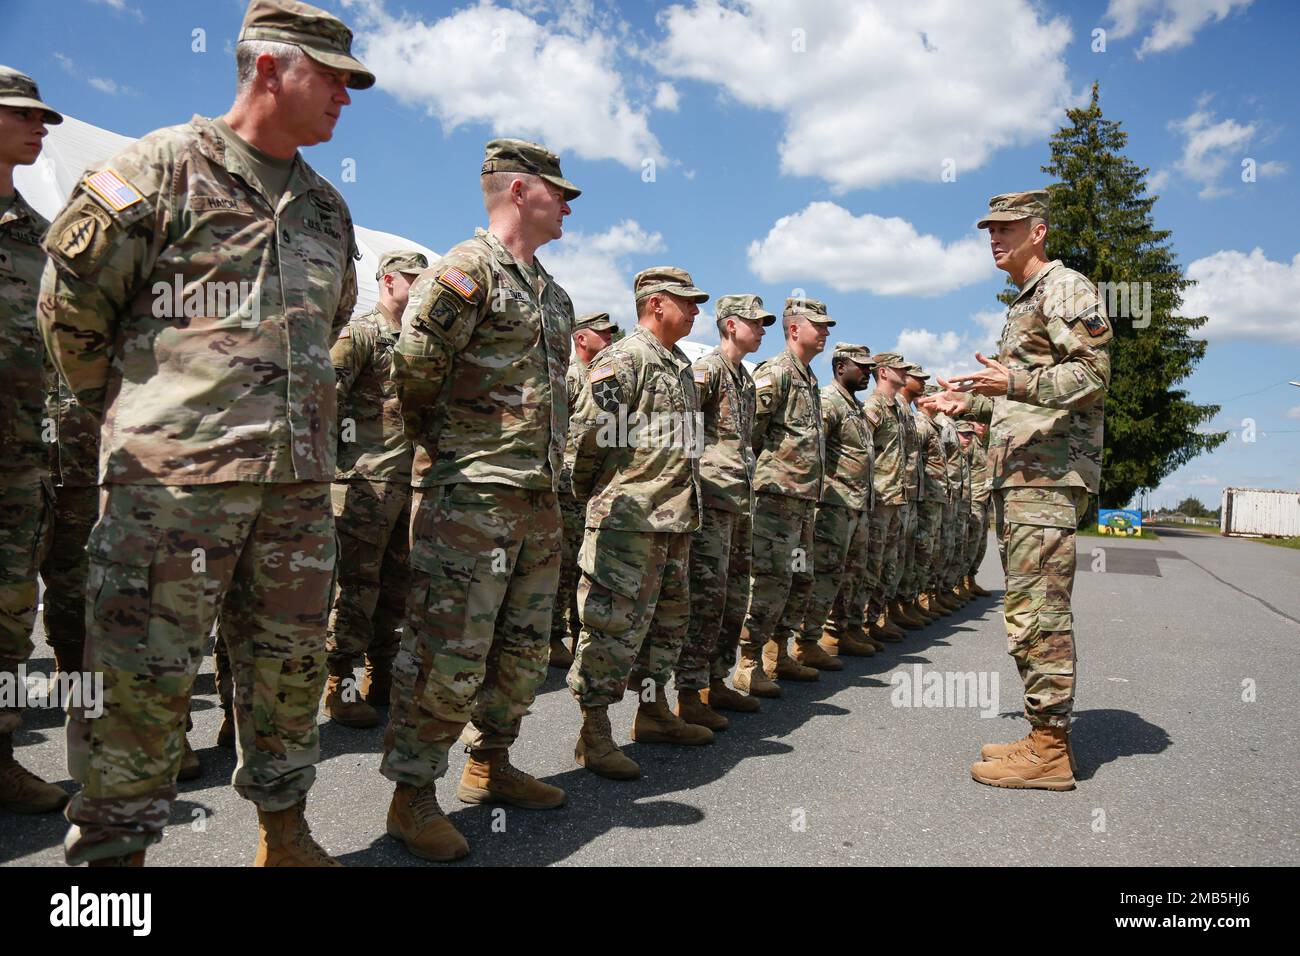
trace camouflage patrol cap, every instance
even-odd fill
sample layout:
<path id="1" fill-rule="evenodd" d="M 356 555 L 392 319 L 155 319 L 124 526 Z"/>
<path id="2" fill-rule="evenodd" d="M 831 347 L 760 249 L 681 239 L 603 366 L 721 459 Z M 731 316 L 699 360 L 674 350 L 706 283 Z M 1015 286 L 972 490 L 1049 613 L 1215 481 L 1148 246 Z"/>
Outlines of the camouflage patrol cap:
<path id="1" fill-rule="evenodd" d="M 776 320 L 775 315 L 764 308 L 762 298 L 753 294 L 730 294 L 722 296 L 717 300 L 716 317 L 719 326 L 728 317 L 737 316 L 745 319 L 760 320 L 764 327 L 771 326 Z"/>
<path id="2" fill-rule="evenodd" d="M 1015 221 L 1031 217 L 1048 219 L 1049 201 L 1048 191 L 1043 189 L 996 195 L 989 200 L 989 213 L 975 225 L 977 229 L 986 228 L 990 222 L 1001 221 Z"/>
<path id="3" fill-rule="evenodd" d="M 924 395 L 932 395 L 937 394 L 942 391 L 945 391 L 936 383 L 930 382 L 925 385 L 923 392 Z"/>
<path id="4" fill-rule="evenodd" d="M 783 313 L 785 317 L 801 317 L 812 323 L 830 327 L 836 324 L 834 320 L 829 317 L 825 303 L 819 300 L 806 298 L 792 298 L 786 299 Z"/>
<path id="5" fill-rule="evenodd" d="M 341 20 L 324 10 L 296 0 L 251 0 L 237 41 L 270 41 L 296 45 L 313 60 L 331 69 L 350 72 L 348 87 L 360 90 L 374 86 L 375 76 L 351 55 L 352 32 Z"/>
<path id="6" fill-rule="evenodd" d="M 929 373 L 925 372 L 921 366 L 917 363 L 912 362 L 907 364 L 905 371 L 907 375 L 917 378 L 923 381 L 927 381 L 930 377 Z"/>
<path id="7" fill-rule="evenodd" d="M 416 275 L 428 268 L 428 259 L 421 253 L 410 250 L 391 250 L 380 257 L 375 280 L 380 280 L 384 275 L 392 273 L 404 273 L 410 275 Z"/>
<path id="8" fill-rule="evenodd" d="M 956 431 L 959 435 L 966 434 L 974 436 L 976 433 L 976 426 L 974 422 L 966 420 L 961 420 L 956 423 Z"/>
<path id="9" fill-rule="evenodd" d="M 573 327 L 574 332 L 586 329 L 597 332 L 609 331 L 616 332 L 620 329 L 611 319 L 608 312 L 596 312 L 582 315 L 575 320 Z"/>
<path id="10" fill-rule="evenodd" d="M 837 358 L 844 358 L 852 361 L 859 365 L 874 368 L 875 364 L 871 353 L 867 346 L 848 343 L 837 343 L 833 352 L 833 360 Z"/>
<path id="11" fill-rule="evenodd" d="M 12 68 L 0 65 L 0 105 L 21 109 L 39 109 L 44 111 L 46 125 L 56 125 L 63 122 L 63 116 L 41 101 L 36 82 L 26 75 Z"/>
<path id="12" fill-rule="evenodd" d="M 485 158 L 480 172 L 484 175 L 495 172 L 523 172 L 535 175 L 560 188 L 566 201 L 576 199 L 582 191 L 562 175 L 559 156 L 543 145 L 519 139 L 499 138 L 488 142 L 485 148 Z"/>
<path id="13" fill-rule="evenodd" d="M 707 301 L 710 296 L 695 286 L 689 273 L 676 267 L 659 266 L 647 269 L 637 274 L 634 280 L 634 296 L 637 301 L 656 293 L 665 292 L 700 303 Z"/>
<path id="14" fill-rule="evenodd" d="M 883 352 L 875 354 L 872 360 L 877 367 L 885 367 L 897 369 L 905 371 L 910 367 L 911 363 L 907 362 L 900 354 L 893 352 Z"/>

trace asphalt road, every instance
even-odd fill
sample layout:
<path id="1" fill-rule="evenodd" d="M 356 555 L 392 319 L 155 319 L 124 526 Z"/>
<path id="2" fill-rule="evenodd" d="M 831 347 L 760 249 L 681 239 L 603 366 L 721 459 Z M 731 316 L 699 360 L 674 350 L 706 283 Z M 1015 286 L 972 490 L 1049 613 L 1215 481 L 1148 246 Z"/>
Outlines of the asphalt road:
<path id="1" fill-rule="evenodd" d="M 1299 721 L 1300 551 L 1170 530 L 1154 543 L 1081 537 L 1075 605 L 1079 666 L 1074 738 L 1080 770 L 1078 789 L 1069 793 L 1003 790 L 974 784 L 967 770 L 983 742 L 1013 740 L 1024 733 L 1018 676 L 1006 650 L 1000 614 L 1001 574 L 992 550 L 979 578 L 994 593 L 870 659 L 849 659 L 846 669 L 807 685 L 786 685 L 786 696 L 755 715 L 739 715 L 711 748 L 683 748 L 630 744 L 626 751 L 643 765 L 641 781 L 606 782 L 572 764 L 579 714 L 558 672 L 552 672 L 511 756 L 516 764 L 569 791 L 568 806 L 550 813 L 462 806 L 453 795 L 465 755 L 455 752 L 441 791 L 443 807 L 472 844 L 471 857 L 456 865 L 577 864 L 652 865 L 732 864 L 1207 865 L 1300 863 Z M 377 772 L 381 728 L 361 732 L 327 724 L 322 731 L 322 759 L 308 815 L 319 842 L 349 865 L 423 866 L 383 832 L 391 785 Z M 164 841 L 150 851 L 150 863 L 195 866 L 248 865 L 256 844 L 256 813 L 228 785 L 235 758 L 213 744 L 220 716 L 209 661 L 199 679 L 191 739 L 205 764 L 205 778 L 182 786 Z M 991 718 L 970 706 L 901 707 L 889 677 L 919 664 L 924 672 L 972 672 L 1000 690 Z M 64 820 L 0 814 L 0 865 L 60 865 Z M 61 713 L 29 710 L 16 742 L 25 765 L 72 791 L 63 759 Z M 627 741 L 634 705 L 629 699 L 612 712 L 616 736 Z M 30 669 L 51 670 L 50 652 L 40 643 Z"/>

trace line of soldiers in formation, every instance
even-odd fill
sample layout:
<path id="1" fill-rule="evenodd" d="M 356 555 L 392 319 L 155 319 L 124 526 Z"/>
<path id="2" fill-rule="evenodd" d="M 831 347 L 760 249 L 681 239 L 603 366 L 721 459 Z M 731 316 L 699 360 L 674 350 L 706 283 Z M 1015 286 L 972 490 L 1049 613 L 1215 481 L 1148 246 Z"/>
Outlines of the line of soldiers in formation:
<path id="1" fill-rule="evenodd" d="M 31 655 L 38 564 L 47 586 L 45 627 L 60 670 L 103 678 L 102 714 L 68 706 L 68 770 L 82 786 L 66 806 L 68 862 L 138 866 L 165 826 L 179 775 L 199 770 L 185 736 L 192 683 L 214 630 L 224 718 L 219 738 L 239 751 L 233 786 L 258 809 L 257 865 L 338 865 L 311 836 L 304 810 L 319 754 L 318 713 L 364 727 L 389 703 L 380 772 L 395 784 L 386 829 L 419 858 L 452 861 L 469 849 L 439 805 L 435 786 L 458 740 L 469 752 L 457 797 L 544 810 L 565 803 L 565 793 L 511 765 L 509 753 L 549 664 L 564 665 L 582 715 L 574 759 L 603 778 L 634 779 L 640 768 L 616 745 L 607 709 L 630 689 L 638 698 L 633 740 L 698 746 L 789 680 L 811 680 L 970 600 L 993 508 L 1007 579 L 1008 642 L 1026 684 L 1027 738 L 985 748 L 971 775 L 987 785 L 1071 789 L 1068 731 L 1075 674 L 1069 595 L 1074 572 L 1074 523 L 1097 485 L 1110 328 L 1088 280 L 1042 255 L 1049 201 L 1044 190 L 995 196 L 985 217 L 995 260 L 1019 285 L 996 361 L 939 391 L 903 356 L 840 343 L 824 390 L 809 368 L 834 323 L 819 300 L 788 299 L 782 314 L 785 348 L 750 374 L 744 363 L 777 318 L 748 293 L 717 300 L 719 347 L 692 365 L 678 346 L 707 297 L 680 268 L 649 268 L 634 278 L 637 327 L 619 339 L 607 313 L 582 316 L 533 253 L 560 234 L 578 190 L 546 147 L 514 138 L 489 141 L 480 177 L 489 223 L 434 263 L 398 249 L 380 261 L 378 308 L 354 318 L 357 256 L 348 206 L 297 150 L 330 138 L 343 106 L 375 79 L 351 54 L 351 31 L 332 15 L 294 0 L 252 0 L 236 47 L 237 99 L 228 114 L 152 132 L 85 177 L 50 225 L 12 191 L 12 167 L 35 160 L 47 124 L 61 121 L 25 74 L 0 70 L 0 195 L 14 195 L 0 220 L 7 460 L 0 472 L 0 551 L 4 606 L 0 666 L 11 674 Z M 19 713 L 0 713 L 0 798 L 10 810 L 54 810 L 68 798 L 13 759 Z M 170 289 L 256 288 L 255 310 L 159 302 Z"/>

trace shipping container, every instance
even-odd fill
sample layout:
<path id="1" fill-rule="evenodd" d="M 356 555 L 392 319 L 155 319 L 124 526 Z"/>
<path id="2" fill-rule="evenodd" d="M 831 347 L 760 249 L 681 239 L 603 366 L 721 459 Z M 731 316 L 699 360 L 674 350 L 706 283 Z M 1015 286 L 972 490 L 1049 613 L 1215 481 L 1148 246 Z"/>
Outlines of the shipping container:
<path id="1" fill-rule="evenodd" d="M 1300 492 L 1229 487 L 1223 490 L 1221 514 L 1221 533 L 1228 535 L 1300 536 Z"/>

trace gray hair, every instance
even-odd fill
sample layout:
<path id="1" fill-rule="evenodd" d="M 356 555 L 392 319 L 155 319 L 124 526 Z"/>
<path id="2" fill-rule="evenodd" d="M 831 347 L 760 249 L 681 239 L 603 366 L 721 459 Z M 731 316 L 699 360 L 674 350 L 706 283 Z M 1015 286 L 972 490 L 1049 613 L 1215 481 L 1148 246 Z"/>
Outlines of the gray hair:
<path id="1" fill-rule="evenodd" d="M 241 95 L 250 88 L 257 74 L 256 63 L 259 56 L 265 53 L 273 56 L 282 72 L 294 68 L 305 55 L 301 47 L 294 44 L 262 40 L 243 40 L 236 45 L 236 92 Z"/>

